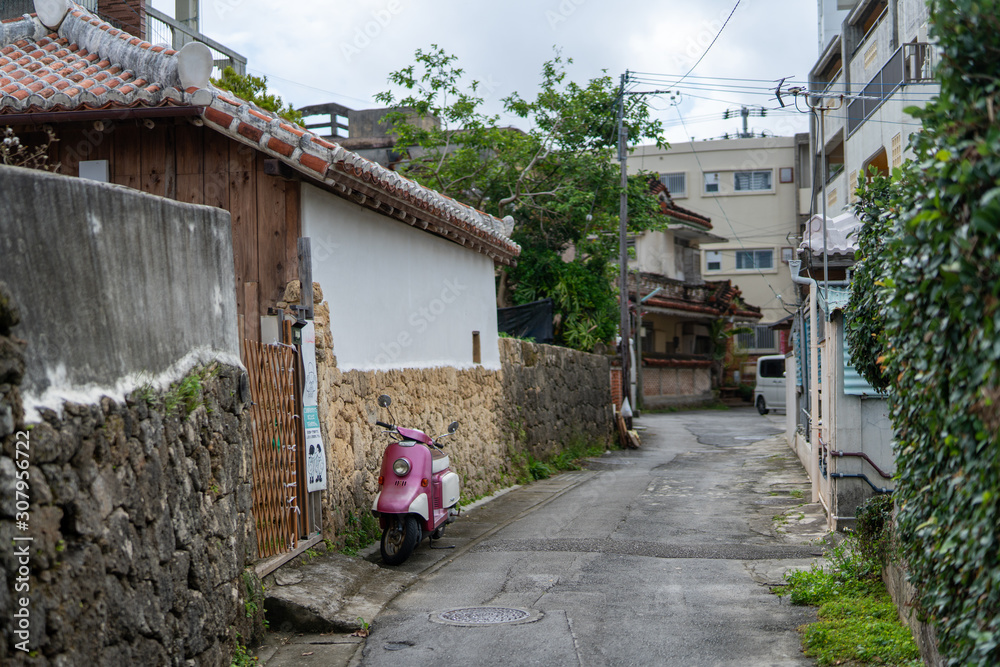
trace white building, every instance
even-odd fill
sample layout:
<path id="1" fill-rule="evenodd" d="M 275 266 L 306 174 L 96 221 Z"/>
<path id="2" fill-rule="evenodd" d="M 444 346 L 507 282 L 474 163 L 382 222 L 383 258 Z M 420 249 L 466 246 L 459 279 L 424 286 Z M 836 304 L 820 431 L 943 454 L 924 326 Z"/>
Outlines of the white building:
<path id="1" fill-rule="evenodd" d="M 765 137 L 704 141 L 673 144 L 666 150 L 653 146 L 639 147 L 631 154 L 628 162 L 630 171 L 656 172 L 678 206 L 712 219 L 713 231 L 727 240 L 720 242 L 701 241 L 700 272 L 706 280 L 729 280 L 740 289 L 745 300 L 761 309 L 762 316 L 753 333 L 741 336 L 739 342 L 742 349 L 759 355 L 779 350 L 779 334 L 767 326 L 786 317 L 796 300 L 787 262 L 792 256 L 800 226 L 800 212 L 808 213 L 808 163 L 808 152 L 796 150 L 796 137 Z M 806 188 L 805 211 L 800 211 L 800 185 Z"/>
<path id="2" fill-rule="evenodd" d="M 809 295 L 794 327 L 795 353 L 789 359 L 788 401 L 797 408 L 788 412 L 788 439 L 814 482 L 812 498 L 825 506 L 831 530 L 853 520 L 854 510 L 869 496 L 889 490 L 895 465 L 885 401 L 855 373 L 844 338 L 844 314 L 857 240 L 848 231 L 860 224 L 851 214 L 858 178 L 872 167 L 885 174 L 908 158 L 909 138 L 921 125 L 902 110 L 910 106 L 921 106 L 939 91 L 932 78 L 936 52 L 928 42 L 928 9 L 925 0 L 819 0 L 820 54 L 810 73 L 810 106 L 819 107 L 811 131 L 810 148 L 817 167 L 812 189 L 813 215 L 803 235 L 800 257 Z M 824 235 L 823 213 L 827 219 Z"/>
<path id="3" fill-rule="evenodd" d="M 827 109 L 822 115 L 822 134 L 818 122 L 812 129 L 812 148 L 817 160 L 826 159 L 826 178 L 815 183 L 815 212 L 821 213 L 825 202 L 828 217 L 834 217 L 853 202 L 858 176 L 872 166 L 886 173 L 906 159 L 909 136 L 919 130 L 919 123 L 902 110 L 909 106 L 920 106 L 939 90 L 931 76 L 936 54 L 927 41 L 929 12 L 925 0 L 839 0 L 837 7 L 847 12 L 838 32 L 829 35 L 810 74 L 810 92 L 862 96 L 857 99 L 823 98 Z M 820 11 L 832 3 L 828 0 L 819 0 Z"/>

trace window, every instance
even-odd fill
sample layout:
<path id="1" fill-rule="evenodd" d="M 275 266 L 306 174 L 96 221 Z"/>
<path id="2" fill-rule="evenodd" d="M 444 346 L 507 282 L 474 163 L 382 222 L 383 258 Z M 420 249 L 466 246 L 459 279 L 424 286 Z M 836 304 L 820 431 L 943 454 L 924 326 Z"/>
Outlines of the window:
<path id="1" fill-rule="evenodd" d="M 787 263 L 795 258 L 794 251 L 793 247 L 783 247 L 781 250 L 781 259 L 783 263 Z"/>
<path id="2" fill-rule="evenodd" d="M 706 271 L 721 271 L 721 251 L 705 251 L 706 265 Z"/>
<path id="3" fill-rule="evenodd" d="M 758 170 L 756 171 L 739 171 L 734 173 L 734 188 L 736 192 L 755 191 L 768 191 L 772 190 L 772 170 Z"/>
<path id="4" fill-rule="evenodd" d="M 661 175 L 660 180 L 667 188 L 671 196 L 675 198 L 683 198 L 687 196 L 686 187 L 686 173 L 681 172 L 679 173 L 670 173 Z"/>
<path id="5" fill-rule="evenodd" d="M 710 172 L 704 174 L 704 193 L 718 193 L 720 180 L 718 172 Z"/>
<path id="6" fill-rule="evenodd" d="M 771 350 L 776 349 L 775 340 L 775 331 L 766 325 L 752 325 L 748 327 L 751 331 L 737 335 L 737 348 L 744 350 Z M 780 362 L 782 367 L 780 373 L 784 372 L 783 363 Z"/>
<path id="7" fill-rule="evenodd" d="M 774 268 L 773 255 L 773 250 L 767 249 L 765 250 L 740 250 L 736 252 L 736 266 L 737 270 L 770 269 Z"/>
<path id="8" fill-rule="evenodd" d="M 785 377 L 785 364 L 784 360 L 776 359 L 765 359 L 760 362 L 760 376 L 766 378 L 780 378 Z"/>
<path id="9" fill-rule="evenodd" d="M 779 173 L 779 183 L 792 183 L 794 180 L 794 171 L 792 167 L 781 167 Z"/>

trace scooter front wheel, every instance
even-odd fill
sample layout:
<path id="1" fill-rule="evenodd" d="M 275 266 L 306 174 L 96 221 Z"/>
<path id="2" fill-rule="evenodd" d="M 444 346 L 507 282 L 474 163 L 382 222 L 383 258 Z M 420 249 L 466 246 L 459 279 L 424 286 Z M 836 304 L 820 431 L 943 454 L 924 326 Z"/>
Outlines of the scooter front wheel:
<path id="1" fill-rule="evenodd" d="M 411 516 L 398 518 L 390 523 L 383 532 L 381 540 L 381 555 L 384 562 L 389 565 L 398 565 L 403 563 L 409 556 L 420 540 L 421 530 L 417 520 Z"/>

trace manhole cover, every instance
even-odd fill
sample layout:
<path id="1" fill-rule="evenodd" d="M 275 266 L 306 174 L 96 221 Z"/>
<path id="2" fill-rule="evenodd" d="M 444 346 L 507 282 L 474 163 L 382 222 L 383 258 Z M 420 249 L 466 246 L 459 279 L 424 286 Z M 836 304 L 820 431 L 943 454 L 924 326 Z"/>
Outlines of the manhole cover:
<path id="1" fill-rule="evenodd" d="M 429 619 L 435 622 L 452 625 L 473 626 L 528 623 L 539 620 L 542 616 L 542 612 L 518 608 L 498 607 L 466 607 L 432 613 Z"/>

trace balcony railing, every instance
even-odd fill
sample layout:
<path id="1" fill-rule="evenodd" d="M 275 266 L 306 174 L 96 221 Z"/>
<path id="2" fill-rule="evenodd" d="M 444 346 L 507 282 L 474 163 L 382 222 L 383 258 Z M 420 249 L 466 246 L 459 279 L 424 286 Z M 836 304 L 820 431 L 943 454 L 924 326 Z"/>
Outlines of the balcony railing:
<path id="1" fill-rule="evenodd" d="M 852 134 L 902 85 L 916 83 L 927 83 L 933 81 L 934 53 L 932 45 L 928 43 L 908 43 L 900 47 L 860 93 L 862 97 L 851 102 L 847 108 L 848 137 Z"/>
<path id="2" fill-rule="evenodd" d="M 146 38 L 148 42 L 169 44 L 171 48 L 178 50 L 190 42 L 200 42 L 208 46 L 212 53 L 214 66 L 218 69 L 219 73 L 227 66 L 231 67 L 239 74 L 244 75 L 246 71 L 246 57 L 206 36 L 147 4 L 146 8 L 147 20 L 147 33 Z"/>
<path id="3" fill-rule="evenodd" d="M 223 67 L 230 66 L 239 74 L 246 74 L 246 57 L 223 45 L 156 9 L 147 1 L 146 8 L 146 40 L 154 44 L 166 44 L 176 50 L 193 41 L 204 43 L 212 52 L 214 64 L 220 74 Z M 0 0 L 0 19 L 14 18 L 26 14 L 35 13 L 34 0 Z M 80 5 L 89 12 L 98 16 L 119 28 L 130 29 L 121 25 L 111 17 L 105 16 L 99 11 L 98 0 L 78 0 Z"/>

